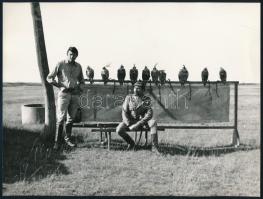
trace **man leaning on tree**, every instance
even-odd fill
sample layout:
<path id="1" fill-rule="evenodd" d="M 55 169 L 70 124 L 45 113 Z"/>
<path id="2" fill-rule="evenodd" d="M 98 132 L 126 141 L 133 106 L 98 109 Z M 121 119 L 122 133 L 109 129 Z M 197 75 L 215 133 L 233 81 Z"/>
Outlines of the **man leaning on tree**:
<path id="1" fill-rule="evenodd" d="M 67 59 L 60 61 L 47 77 L 47 82 L 59 88 L 60 90 L 58 94 L 57 105 L 57 122 L 54 149 L 58 150 L 60 148 L 63 141 L 63 131 L 64 123 L 66 120 L 64 140 L 66 144 L 70 147 L 75 147 L 76 145 L 71 141 L 71 136 L 73 121 L 77 113 L 79 107 L 80 95 L 83 89 L 84 83 L 84 79 L 81 65 L 75 61 L 78 55 L 78 50 L 74 47 L 69 47 L 67 51 Z M 55 79 L 57 76 L 57 82 Z"/>
<path id="2" fill-rule="evenodd" d="M 134 141 L 126 132 L 128 129 L 132 131 L 134 131 L 138 130 L 142 127 L 146 127 L 150 128 L 151 137 L 152 141 L 152 151 L 154 152 L 158 152 L 158 143 L 157 124 L 156 120 L 153 119 L 153 111 L 151 107 L 151 99 L 143 94 L 143 85 L 141 81 L 135 83 L 134 88 L 134 94 L 133 94 L 126 96 L 125 100 L 122 107 L 122 117 L 123 121 L 117 126 L 116 132 L 128 143 L 128 147 L 127 150 L 129 150 L 134 149 L 135 145 Z"/>

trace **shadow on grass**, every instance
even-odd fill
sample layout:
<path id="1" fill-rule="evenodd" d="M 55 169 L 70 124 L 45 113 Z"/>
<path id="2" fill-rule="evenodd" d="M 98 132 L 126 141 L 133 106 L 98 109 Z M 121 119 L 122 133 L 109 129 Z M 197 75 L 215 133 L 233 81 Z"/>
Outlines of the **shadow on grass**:
<path id="1" fill-rule="evenodd" d="M 77 142 L 77 147 L 80 148 L 96 148 L 107 149 L 107 144 L 105 140 L 104 141 L 103 139 L 104 143 L 100 142 L 99 139 L 93 138 L 92 139 L 84 140 L 86 141 Z M 119 139 L 112 139 L 111 142 L 111 150 L 126 150 L 127 146 L 127 145 L 123 140 Z M 76 137 L 75 140 L 81 140 L 83 139 L 79 139 L 81 138 Z"/>
<path id="2" fill-rule="evenodd" d="M 54 152 L 50 147 L 50 144 L 45 143 L 44 141 L 40 139 L 40 131 L 32 130 L 21 127 L 11 127 L 3 126 L 3 144 L 4 142 L 3 151 L 3 183 L 13 183 L 19 181 L 25 181 L 38 180 L 47 177 L 48 175 L 69 174 L 67 168 L 61 163 L 58 161 L 67 158 L 62 154 Z"/>
<path id="3" fill-rule="evenodd" d="M 236 147 L 235 147 L 232 145 L 225 145 L 209 147 L 200 147 L 190 146 L 186 146 L 175 144 L 170 144 L 160 143 L 159 146 L 160 153 L 164 154 L 175 155 L 180 155 L 199 156 L 219 156 L 225 154 L 232 153 L 238 151 L 248 151 L 252 150 L 259 149 L 259 146 L 256 146 L 244 144 L 240 144 L 240 146 Z"/>
<path id="4" fill-rule="evenodd" d="M 252 145 L 246 144 L 240 144 L 240 146 L 236 147 L 232 145 L 225 145 L 209 147 L 199 147 L 183 145 L 175 144 L 159 143 L 159 150 L 160 154 L 168 155 L 199 156 L 218 156 L 239 151 L 248 151 L 252 150 L 259 149 L 259 146 Z M 81 144 L 77 146 L 81 148 L 83 147 L 90 148 L 102 148 L 107 149 L 107 143 L 101 144 L 98 139 L 91 139 L 81 143 Z M 126 150 L 127 146 L 127 143 L 120 139 L 112 139 L 111 144 L 111 150 Z M 149 143 L 146 145 L 139 143 L 136 147 L 136 151 L 145 150 L 151 150 L 151 144 Z"/>

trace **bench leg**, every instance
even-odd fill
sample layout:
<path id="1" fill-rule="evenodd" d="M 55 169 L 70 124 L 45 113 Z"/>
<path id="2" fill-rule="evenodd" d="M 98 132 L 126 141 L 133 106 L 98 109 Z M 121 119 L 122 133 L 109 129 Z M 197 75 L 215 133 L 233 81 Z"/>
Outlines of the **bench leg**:
<path id="1" fill-rule="evenodd" d="M 233 132 L 232 141 L 232 145 L 235 145 L 233 146 L 238 147 L 240 145 L 240 141 L 239 134 L 237 129 L 234 129 Z"/>
<path id="2" fill-rule="evenodd" d="M 148 142 L 148 131 L 145 131 L 145 146 L 147 146 Z"/>
<path id="3" fill-rule="evenodd" d="M 104 142 L 107 142 L 108 138 L 108 136 L 107 132 L 104 132 L 104 136 L 105 136 Z"/>
<path id="4" fill-rule="evenodd" d="M 104 132 L 100 131 L 100 140 L 99 140 L 101 144 L 102 140 L 102 133 Z"/>
<path id="5" fill-rule="evenodd" d="M 111 132 L 107 132 L 107 139 L 108 137 L 107 141 L 108 145 L 108 150 L 110 150 L 111 140 Z"/>
<path id="6" fill-rule="evenodd" d="M 137 131 L 135 131 L 135 135 L 134 142 L 137 143 Z"/>
<path id="7" fill-rule="evenodd" d="M 141 139 L 142 133 L 142 131 L 140 131 L 140 133 L 138 141 L 137 140 L 136 138 L 135 145 L 139 145 Z M 136 133 L 137 135 L 137 132 Z"/>

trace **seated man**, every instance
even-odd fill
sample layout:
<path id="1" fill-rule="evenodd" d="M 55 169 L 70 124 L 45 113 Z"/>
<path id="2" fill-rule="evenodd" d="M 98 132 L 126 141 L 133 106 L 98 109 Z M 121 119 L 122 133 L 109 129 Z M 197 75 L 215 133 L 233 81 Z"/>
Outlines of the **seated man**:
<path id="1" fill-rule="evenodd" d="M 145 96 L 144 96 L 142 88 L 143 85 L 142 82 L 137 82 L 134 86 L 134 94 L 127 95 L 123 104 L 122 109 L 122 116 L 123 122 L 120 123 L 117 127 L 116 132 L 128 143 L 128 147 L 127 150 L 134 149 L 135 143 L 133 140 L 126 132 L 127 129 L 134 131 L 138 130 L 145 125 L 150 127 L 151 136 L 152 144 L 152 151 L 158 152 L 158 144 L 157 125 L 156 121 L 152 119 L 153 115 L 153 112 L 151 106 L 151 101 L 149 97 Z"/>

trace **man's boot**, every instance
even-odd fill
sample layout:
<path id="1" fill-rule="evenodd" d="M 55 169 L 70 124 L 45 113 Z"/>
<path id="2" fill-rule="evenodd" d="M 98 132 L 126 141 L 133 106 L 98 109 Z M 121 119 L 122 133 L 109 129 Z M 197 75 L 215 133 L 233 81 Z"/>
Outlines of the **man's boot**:
<path id="1" fill-rule="evenodd" d="M 159 152 L 158 145 L 158 135 L 156 132 L 155 134 L 151 134 L 152 147 L 151 151 L 152 149 L 152 152 Z"/>
<path id="2" fill-rule="evenodd" d="M 126 133 L 123 133 L 119 135 L 128 143 L 128 146 L 126 150 L 133 150 L 135 146 L 135 143 L 131 137 Z"/>
<path id="3" fill-rule="evenodd" d="M 56 150 L 59 150 L 61 146 L 62 142 L 63 127 L 63 124 L 57 124 L 55 138 L 55 143 L 53 148 Z"/>
<path id="4" fill-rule="evenodd" d="M 73 143 L 72 144 L 71 137 L 72 127 L 72 123 L 69 123 L 65 125 L 65 135 L 66 133 L 64 140 L 65 138 L 65 143 L 70 147 L 74 147 L 77 145 Z"/>

